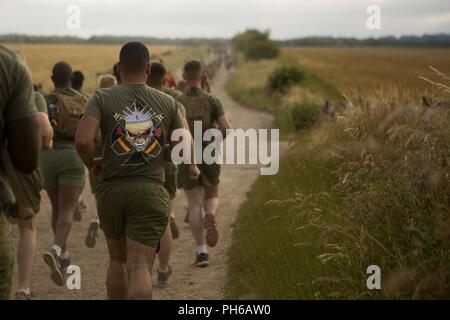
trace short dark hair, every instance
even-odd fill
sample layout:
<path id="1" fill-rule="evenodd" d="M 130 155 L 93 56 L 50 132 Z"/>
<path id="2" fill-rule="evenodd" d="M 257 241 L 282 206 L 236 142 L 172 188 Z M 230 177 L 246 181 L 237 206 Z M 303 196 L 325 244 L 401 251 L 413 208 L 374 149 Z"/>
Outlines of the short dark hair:
<path id="1" fill-rule="evenodd" d="M 167 71 L 164 65 L 158 62 L 152 62 L 151 65 L 150 69 L 150 73 L 147 80 L 147 84 L 151 86 L 159 86 L 163 85 Z"/>
<path id="2" fill-rule="evenodd" d="M 60 61 L 53 66 L 52 71 L 52 77 L 53 81 L 57 84 L 61 84 L 66 85 L 71 83 L 72 75 L 72 70 L 71 66 L 67 63 L 63 61 Z"/>
<path id="3" fill-rule="evenodd" d="M 83 84 L 85 78 L 83 73 L 81 71 L 77 70 L 73 72 L 72 77 L 72 88 L 76 90 L 80 90 L 82 88 Z"/>
<path id="4" fill-rule="evenodd" d="M 195 80 L 200 78 L 202 71 L 202 67 L 201 63 L 197 60 L 189 60 L 184 66 L 183 71 L 185 75 L 185 77 L 189 80 Z"/>
<path id="5" fill-rule="evenodd" d="M 145 68 L 150 62 L 150 54 L 148 48 L 143 44 L 139 42 L 128 42 L 121 48 L 119 56 L 119 61 L 122 68 L 127 72 L 133 73 L 137 73 L 142 72 Z"/>

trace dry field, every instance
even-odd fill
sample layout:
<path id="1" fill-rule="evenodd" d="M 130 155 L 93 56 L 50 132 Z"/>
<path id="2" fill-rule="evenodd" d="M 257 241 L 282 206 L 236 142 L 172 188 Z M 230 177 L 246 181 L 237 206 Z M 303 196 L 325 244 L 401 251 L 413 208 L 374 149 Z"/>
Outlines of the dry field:
<path id="1" fill-rule="evenodd" d="M 63 60 L 71 64 L 73 70 L 80 70 L 84 73 L 86 78 L 84 88 L 85 91 L 90 92 L 94 91 L 97 86 L 97 79 L 100 74 L 111 73 L 113 64 L 118 60 L 120 45 L 89 45 L 55 44 L 9 44 L 8 46 L 20 51 L 25 55 L 28 64 L 33 75 L 33 82 L 43 84 L 44 91 L 51 89 L 51 78 L 50 80 L 51 69 L 54 63 Z M 155 45 L 156 46 L 149 46 L 150 52 L 153 57 L 163 56 L 168 67 L 174 72 L 179 69 L 184 61 L 189 58 L 198 58 L 204 50 L 204 48 L 183 47 Z"/>
<path id="2" fill-rule="evenodd" d="M 348 92 L 358 88 L 363 90 L 384 87 L 384 88 L 394 86 L 401 89 L 407 89 L 420 94 L 428 87 L 427 83 L 417 77 L 422 76 L 435 78 L 434 73 L 428 69 L 430 65 L 445 73 L 450 75 L 450 49 L 393 48 L 285 48 L 284 52 L 295 58 L 299 64 L 315 73 L 320 77 L 333 85 L 342 92 Z"/>

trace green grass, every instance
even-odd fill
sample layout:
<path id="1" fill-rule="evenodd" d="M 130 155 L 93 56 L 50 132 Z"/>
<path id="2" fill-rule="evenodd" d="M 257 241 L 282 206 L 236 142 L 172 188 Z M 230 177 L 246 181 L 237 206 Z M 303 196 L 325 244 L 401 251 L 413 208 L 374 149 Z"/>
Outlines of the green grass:
<path id="1" fill-rule="evenodd" d="M 448 175 L 450 136 L 450 110 L 443 108 L 424 108 L 415 104 L 411 98 L 394 89 L 369 96 L 357 95 L 353 100 L 353 107 L 349 108 L 333 121 L 323 121 L 309 130 L 298 131 L 293 137 L 295 144 L 281 160 L 279 173 L 274 176 L 260 176 L 253 186 L 246 201 L 241 207 L 233 231 L 233 240 L 229 253 L 229 269 L 227 279 L 227 299 L 382 299 L 386 298 L 411 299 L 450 298 L 450 180 Z M 366 268 L 374 264 L 381 267 L 382 290 L 368 290 Z M 291 91 L 284 105 L 289 105 L 315 96 L 309 89 L 298 88 Z M 243 65 L 248 70 L 261 73 L 275 67 L 276 61 L 262 63 L 260 68 L 254 65 Z M 260 77 L 252 80 L 255 86 L 264 82 Z M 277 109 L 285 115 L 287 110 Z M 316 89 L 323 93 L 328 89 Z"/>
<path id="2" fill-rule="evenodd" d="M 290 120 L 291 114 L 291 106 L 300 104 L 307 100 L 309 102 L 313 101 L 319 109 L 326 99 L 337 99 L 341 98 L 340 94 L 333 86 L 296 63 L 296 60 L 291 55 L 282 54 L 276 59 L 256 61 L 249 61 L 240 56 L 238 60 L 237 69 L 232 75 L 226 86 L 227 91 L 233 99 L 246 106 L 253 109 L 265 111 L 274 114 L 276 119 L 276 125 L 284 136 L 296 131 L 295 127 Z M 271 92 L 268 88 L 267 84 L 270 76 L 273 71 L 282 66 L 294 66 L 301 69 L 305 75 L 304 79 L 299 84 L 295 85 L 286 93 L 281 93 Z"/>
<path id="3" fill-rule="evenodd" d="M 307 195 L 328 190 L 337 182 L 336 177 L 332 174 L 335 164 L 318 162 L 307 153 L 292 152 L 282 159 L 280 173 L 274 176 L 260 176 L 248 195 L 248 199 L 241 207 L 234 227 L 232 247 L 229 251 L 230 270 L 228 280 L 228 299 L 310 299 L 321 298 L 325 296 L 320 289 L 312 285 L 314 279 L 333 272 L 327 266 L 321 264 L 317 257 L 321 253 L 320 248 L 312 246 L 305 250 L 305 243 L 316 242 L 320 232 L 312 229 L 306 233 L 295 229 L 307 222 L 300 212 L 288 202 L 283 204 L 284 200 L 291 199 L 299 193 Z M 335 210 L 340 207 L 339 200 L 327 203 L 320 210 Z M 301 139 L 301 144 L 306 143 L 311 137 L 306 132 Z"/>

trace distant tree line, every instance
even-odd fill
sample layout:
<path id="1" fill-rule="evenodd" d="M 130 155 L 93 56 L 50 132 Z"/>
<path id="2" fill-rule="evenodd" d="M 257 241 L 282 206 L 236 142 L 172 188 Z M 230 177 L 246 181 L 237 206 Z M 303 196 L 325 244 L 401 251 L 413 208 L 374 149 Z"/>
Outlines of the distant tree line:
<path id="1" fill-rule="evenodd" d="M 279 46 L 289 47 L 306 46 L 339 46 L 354 47 L 358 46 L 381 47 L 450 47 L 450 34 L 439 34 L 427 35 L 420 36 L 404 36 L 398 37 L 388 36 L 377 38 L 358 39 L 354 38 L 314 37 L 308 37 L 285 40 L 276 40 L 272 41 Z M 162 38 L 139 36 L 93 36 L 89 38 L 82 38 L 74 36 L 43 36 L 16 34 L 5 34 L 0 36 L 0 43 L 52 43 L 87 44 L 122 44 L 129 41 L 138 41 L 149 44 L 180 45 L 222 45 L 228 43 L 229 39 L 221 38 Z M 258 48 L 262 48 L 264 52 L 276 51 L 268 40 L 269 32 L 259 32 L 255 30 L 247 30 L 247 31 L 237 35 L 230 41 L 234 42 L 237 38 L 238 47 L 240 39 L 253 36 L 255 43 L 252 47 L 247 47 L 247 51 L 254 51 L 251 53 L 257 55 Z"/>
<path id="2" fill-rule="evenodd" d="M 137 41 L 148 44 L 177 45 L 184 45 L 191 46 L 207 44 L 214 45 L 221 45 L 227 43 L 228 39 L 218 38 L 162 38 L 139 36 L 111 36 L 107 35 L 103 36 L 92 36 L 88 38 L 82 38 L 74 36 L 43 36 L 16 34 L 5 34 L 0 36 L 0 43 L 49 43 L 54 44 L 58 43 L 73 44 L 122 44 L 131 41 Z"/>
<path id="3" fill-rule="evenodd" d="M 318 46 L 347 47 L 363 46 L 374 47 L 450 47 L 450 34 L 433 34 L 435 35 L 412 36 L 402 36 L 400 37 L 388 36 L 377 38 L 368 38 L 364 39 L 348 38 L 320 37 L 309 37 L 279 41 L 274 41 L 280 46 L 296 47 L 301 46 Z"/>

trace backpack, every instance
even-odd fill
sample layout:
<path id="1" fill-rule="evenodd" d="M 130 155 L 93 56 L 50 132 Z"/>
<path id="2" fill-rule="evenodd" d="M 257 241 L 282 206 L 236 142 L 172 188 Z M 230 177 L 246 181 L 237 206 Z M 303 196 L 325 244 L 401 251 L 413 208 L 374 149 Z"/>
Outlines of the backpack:
<path id="1" fill-rule="evenodd" d="M 53 92 L 57 100 L 57 106 L 55 131 L 63 138 L 68 139 L 74 139 L 81 115 L 87 102 L 87 98 L 74 90 L 70 89 L 73 94 L 67 94 L 60 92 Z"/>
<path id="2" fill-rule="evenodd" d="M 202 130 L 203 132 L 215 126 L 211 119 L 211 115 L 210 96 L 203 91 L 200 91 L 200 94 L 196 96 L 189 96 L 184 93 L 176 99 L 184 105 L 186 113 L 186 119 L 190 130 L 193 135 L 194 132 L 194 121 L 202 121 Z"/>

